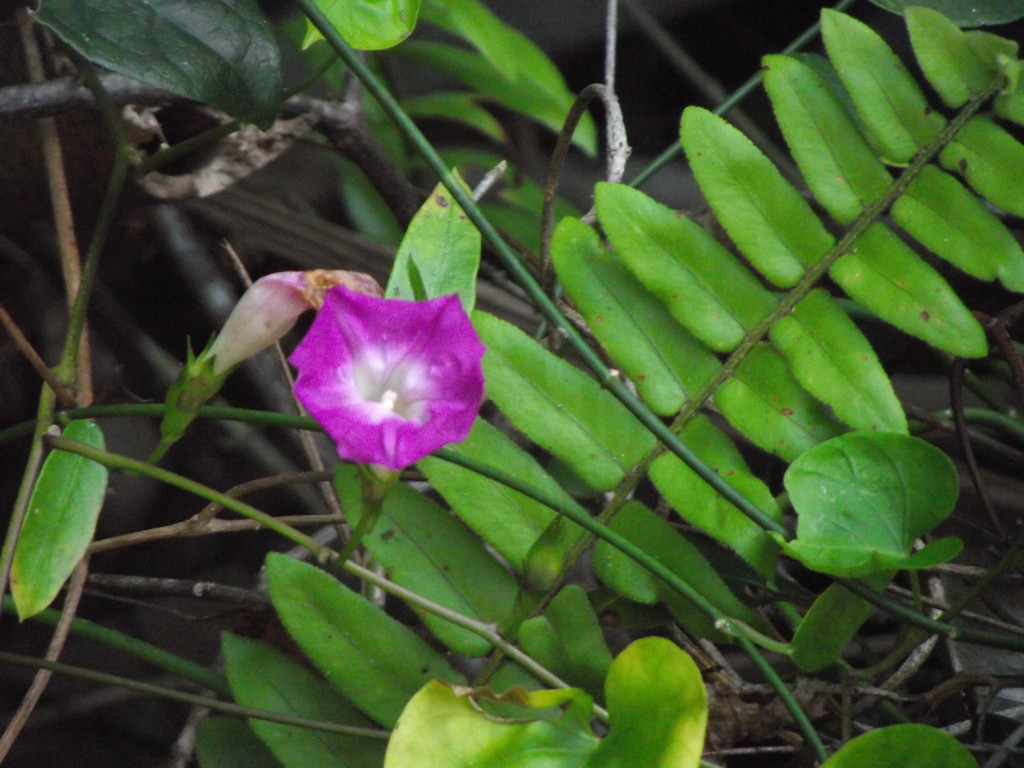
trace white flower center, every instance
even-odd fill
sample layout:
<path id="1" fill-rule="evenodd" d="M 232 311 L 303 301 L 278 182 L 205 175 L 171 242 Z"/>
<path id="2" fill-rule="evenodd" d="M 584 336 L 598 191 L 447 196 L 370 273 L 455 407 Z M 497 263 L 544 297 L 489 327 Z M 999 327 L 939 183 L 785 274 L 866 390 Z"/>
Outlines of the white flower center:
<path id="1" fill-rule="evenodd" d="M 380 421 L 393 418 L 423 422 L 427 415 L 427 405 L 426 378 L 423 366 L 407 359 L 387 360 L 386 355 L 379 353 L 366 356 L 354 365 L 353 378 L 355 389 L 353 396 L 364 403 L 370 418 Z"/>

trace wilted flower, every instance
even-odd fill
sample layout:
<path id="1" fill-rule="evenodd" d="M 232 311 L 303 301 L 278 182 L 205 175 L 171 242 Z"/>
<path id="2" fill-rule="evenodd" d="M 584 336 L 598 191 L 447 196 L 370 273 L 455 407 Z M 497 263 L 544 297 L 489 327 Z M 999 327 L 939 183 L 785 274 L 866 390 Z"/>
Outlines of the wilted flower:
<path id="1" fill-rule="evenodd" d="M 258 279 L 243 295 L 231 313 L 222 330 L 205 354 L 213 360 L 215 374 L 226 372 L 242 361 L 279 340 L 293 327 L 298 317 L 309 308 L 320 309 L 325 291 L 336 285 L 345 285 L 360 293 L 376 296 L 383 295 L 379 284 L 369 275 L 341 270 L 312 270 L 304 272 L 289 271 L 270 274 Z"/>
<path id="2" fill-rule="evenodd" d="M 340 286 L 327 291 L 324 303 L 309 331 L 289 359 L 299 372 L 295 388 L 296 395 L 336 443 L 340 458 L 360 463 L 382 465 L 396 471 L 444 446 L 464 439 L 475 419 L 483 398 L 484 383 L 481 360 L 485 350 L 456 295 L 419 302 L 365 296 Z"/>

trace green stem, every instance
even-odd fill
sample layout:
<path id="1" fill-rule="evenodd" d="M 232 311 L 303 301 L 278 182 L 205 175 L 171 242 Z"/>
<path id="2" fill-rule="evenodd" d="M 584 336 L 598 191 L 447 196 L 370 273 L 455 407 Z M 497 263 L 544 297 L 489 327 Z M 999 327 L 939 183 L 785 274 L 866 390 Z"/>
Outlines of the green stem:
<path id="1" fill-rule="evenodd" d="M 341 725 L 333 722 L 316 720 L 225 702 L 220 700 L 145 683 L 114 675 L 84 668 L 12 653 L 0 652 L 0 662 L 44 669 L 85 679 L 105 685 L 117 686 L 141 693 L 195 706 L 203 707 L 230 715 L 299 727 L 307 729 L 358 737 L 385 740 L 389 738 L 389 732 L 382 730 Z"/>
<path id="2" fill-rule="evenodd" d="M 170 673 L 222 695 L 230 695 L 230 690 L 224 678 L 197 664 L 151 644 L 108 628 L 85 619 L 77 618 L 72 622 L 71 631 L 73 635 L 95 641 L 147 662 Z M 35 615 L 30 619 L 54 627 L 61 616 L 57 611 L 47 609 Z M 2 610 L 16 616 L 16 611 L 13 600 L 9 595 L 3 598 Z"/>

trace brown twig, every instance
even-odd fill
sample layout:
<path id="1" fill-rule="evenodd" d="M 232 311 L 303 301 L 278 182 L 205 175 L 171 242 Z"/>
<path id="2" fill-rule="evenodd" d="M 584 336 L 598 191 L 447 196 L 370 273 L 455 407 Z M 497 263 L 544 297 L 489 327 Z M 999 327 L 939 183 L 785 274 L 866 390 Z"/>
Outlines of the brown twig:
<path id="1" fill-rule="evenodd" d="M 68 637 L 85 586 L 88 569 L 88 555 L 79 561 L 70 578 L 61 614 L 44 659 L 49 662 L 57 662 Z M 53 674 L 50 669 L 40 668 L 37 672 L 17 711 L 0 737 L 0 764 L 4 761 L 39 700 Z"/>
<path id="2" fill-rule="evenodd" d="M 11 337 L 16 347 L 23 355 L 37 374 L 57 394 L 58 407 L 63 408 L 71 407 L 75 404 L 72 392 L 57 378 L 41 357 L 4 307 L 0 305 L 0 322 Z"/>

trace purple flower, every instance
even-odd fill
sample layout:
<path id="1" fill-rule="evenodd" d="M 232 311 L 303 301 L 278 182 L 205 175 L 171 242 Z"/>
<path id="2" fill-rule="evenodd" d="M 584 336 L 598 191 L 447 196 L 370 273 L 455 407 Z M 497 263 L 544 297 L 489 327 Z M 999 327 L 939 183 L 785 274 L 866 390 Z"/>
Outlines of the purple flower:
<path id="1" fill-rule="evenodd" d="M 382 465 L 393 470 L 400 470 L 445 445 L 463 440 L 473 424 L 483 399 L 484 383 L 481 360 L 485 350 L 456 295 L 419 302 L 369 297 L 338 286 L 327 291 L 323 305 L 306 336 L 289 359 L 299 370 L 294 393 L 337 444 L 339 457 L 353 462 Z"/>

